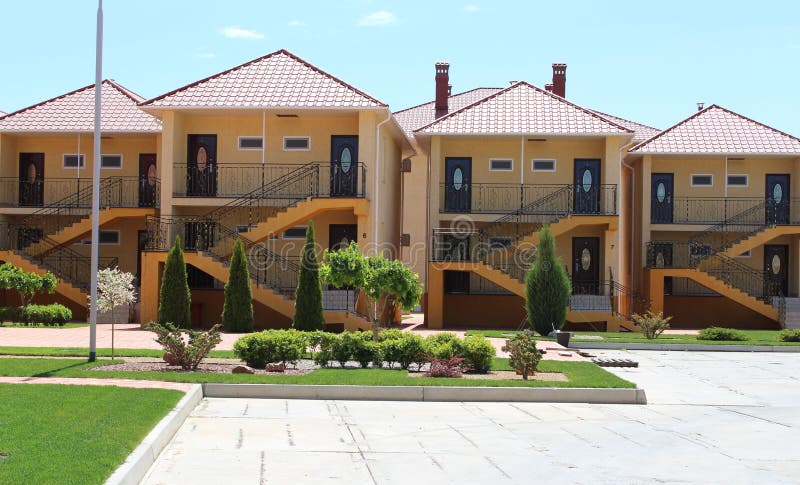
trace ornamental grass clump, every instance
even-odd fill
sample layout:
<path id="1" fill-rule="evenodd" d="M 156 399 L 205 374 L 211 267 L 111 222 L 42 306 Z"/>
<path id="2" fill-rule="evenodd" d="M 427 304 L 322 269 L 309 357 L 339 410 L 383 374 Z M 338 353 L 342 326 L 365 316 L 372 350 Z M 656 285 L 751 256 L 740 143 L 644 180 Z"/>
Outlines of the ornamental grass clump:
<path id="1" fill-rule="evenodd" d="M 697 336 L 697 340 L 718 341 L 744 341 L 749 340 L 748 335 L 741 331 L 736 329 L 719 327 L 709 327 L 700 331 Z"/>
<path id="2" fill-rule="evenodd" d="M 632 319 L 642 331 L 646 338 L 650 340 L 654 339 L 661 335 L 665 330 L 669 329 L 669 322 L 673 317 L 664 317 L 663 312 L 654 313 L 653 311 L 649 310 L 643 316 L 635 313 L 631 316 Z"/>

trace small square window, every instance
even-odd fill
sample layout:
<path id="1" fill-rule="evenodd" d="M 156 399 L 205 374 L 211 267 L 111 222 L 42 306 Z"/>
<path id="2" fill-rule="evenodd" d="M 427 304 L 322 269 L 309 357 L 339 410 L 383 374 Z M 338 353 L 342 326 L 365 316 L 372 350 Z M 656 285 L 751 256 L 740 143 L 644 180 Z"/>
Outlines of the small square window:
<path id="1" fill-rule="evenodd" d="M 556 159 L 532 159 L 532 172 L 555 172 L 556 163 Z"/>
<path id="2" fill-rule="evenodd" d="M 83 168 L 85 165 L 85 155 L 83 154 L 79 155 L 75 154 L 64 154 L 62 160 L 62 164 L 63 168 Z"/>
<path id="3" fill-rule="evenodd" d="M 306 226 L 296 226 L 291 228 L 284 231 L 283 235 L 283 239 L 305 239 L 306 233 Z"/>
<path id="4" fill-rule="evenodd" d="M 513 171 L 513 159 L 489 159 L 490 165 L 489 167 L 490 171 Z"/>
<path id="5" fill-rule="evenodd" d="M 727 177 L 727 185 L 730 187 L 748 187 L 749 183 L 749 179 L 748 175 L 744 174 L 729 174 Z"/>
<path id="6" fill-rule="evenodd" d="M 101 168 L 114 169 L 122 169 L 122 155 L 101 155 Z"/>
<path id="7" fill-rule="evenodd" d="M 691 174 L 691 187 L 709 187 L 713 186 L 713 175 L 707 174 Z"/>
<path id="8" fill-rule="evenodd" d="M 99 233 L 99 237 L 98 242 L 103 245 L 110 244 L 117 245 L 120 241 L 120 232 L 116 230 L 100 230 Z"/>
<path id="9" fill-rule="evenodd" d="M 250 230 L 251 226 L 249 225 L 236 225 L 236 232 L 240 234 L 243 233 L 247 232 Z"/>
<path id="10" fill-rule="evenodd" d="M 283 144 L 284 150 L 310 150 L 310 137 L 283 137 Z"/>
<path id="11" fill-rule="evenodd" d="M 263 137 L 259 136 L 240 136 L 238 139 L 238 150 L 263 150 Z"/>

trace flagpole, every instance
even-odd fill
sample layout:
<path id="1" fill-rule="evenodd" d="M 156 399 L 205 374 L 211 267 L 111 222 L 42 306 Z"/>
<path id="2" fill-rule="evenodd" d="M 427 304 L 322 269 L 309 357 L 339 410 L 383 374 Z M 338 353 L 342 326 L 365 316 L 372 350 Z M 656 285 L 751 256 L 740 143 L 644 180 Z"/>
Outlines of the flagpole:
<path id="1" fill-rule="evenodd" d="M 97 14 L 96 60 L 95 83 L 94 137 L 93 156 L 91 239 L 91 279 L 90 332 L 90 343 L 89 362 L 96 361 L 97 317 L 97 281 L 99 253 L 99 217 L 100 195 L 100 170 L 101 148 L 101 105 L 102 83 L 102 54 L 103 32 L 103 21 L 102 0 L 99 0 Z"/>

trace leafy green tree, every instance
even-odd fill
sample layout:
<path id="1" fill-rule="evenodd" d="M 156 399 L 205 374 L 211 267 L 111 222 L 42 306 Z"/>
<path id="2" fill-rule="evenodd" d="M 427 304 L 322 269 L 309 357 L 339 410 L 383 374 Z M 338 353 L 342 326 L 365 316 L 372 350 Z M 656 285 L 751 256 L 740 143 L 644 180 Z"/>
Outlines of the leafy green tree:
<path id="1" fill-rule="evenodd" d="M 345 249 L 332 252 L 326 250 L 323 256 L 323 263 L 320 273 L 324 282 L 338 288 L 348 286 L 358 288 L 359 298 L 366 298 L 367 317 L 372 324 L 373 337 L 374 341 L 379 341 L 380 322 L 381 316 L 398 307 L 408 311 L 412 310 L 420 301 L 422 290 L 418 275 L 398 260 L 388 260 L 379 254 L 375 256 L 364 256 L 354 241 Z"/>
<path id="2" fill-rule="evenodd" d="M 556 253 L 554 237 L 547 225 L 538 234 L 539 241 L 537 258 L 526 275 L 526 307 L 529 324 L 541 335 L 547 335 L 552 331 L 561 329 L 564 325 L 571 292 L 571 284 L 562 262 Z"/>
<path id="3" fill-rule="evenodd" d="M 248 264 L 243 245 L 240 239 L 236 239 L 230 262 L 228 281 L 225 286 L 225 295 L 222 316 L 222 325 L 227 332 L 248 333 L 253 331 L 254 323 L 251 282 L 248 268 Z"/>
<path id="4" fill-rule="evenodd" d="M 53 294 L 59 281 L 53 274 L 48 271 L 43 275 L 39 275 L 33 272 L 28 273 L 10 263 L 4 263 L 0 268 L 0 289 L 14 290 L 18 293 L 22 301 L 23 306 L 28 306 L 36 295 L 40 293 Z"/>
<path id="5" fill-rule="evenodd" d="M 313 221 L 310 221 L 306 233 L 306 240 L 303 251 L 299 272 L 295 303 L 295 314 L 293 318 L 293 327 L 299 330 L 313 331 L 322 329 L 324 325 L 322 290 L 319 273 L 319 264 L 315 250 L 316 245 Z"/>
<path id="6" fill-rule="evenodd" d="M 180 328 L 189 328 L 191 324 L 191 294 L 188 284 L 186 267 L 179 237 L 176 237 L 175 243 L 168 253 L 163 274 L 159 297 L 158 322 L 162 324 L 171 323 Z"/>

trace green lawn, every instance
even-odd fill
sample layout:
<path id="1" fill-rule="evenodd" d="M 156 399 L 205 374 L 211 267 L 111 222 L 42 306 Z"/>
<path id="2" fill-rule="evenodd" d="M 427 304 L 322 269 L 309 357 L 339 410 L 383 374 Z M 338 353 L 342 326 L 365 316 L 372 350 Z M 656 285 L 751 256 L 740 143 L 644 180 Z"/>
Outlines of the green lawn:
<path id="1" fill-rule="evenodd" d="M 373 369 L 340 369 L 336 368 L 320 369 L 302 376 L 278 375 L 217 374 L 207 373 L 163 372 L 103 371 L 88 370 L 92 366 L 108 364 L 109 361 L 89 364 L 84 359 L 45 359 L 3 358 L 0 362 L 0 376 L 80 377 L 138 379 L 196 383 L 211 382 L 234 383 L 316 384 L 415 386 L 420 385 L 453 386 L 479 386 L 502 387 L 510 386 L 563 387 L 635 388 L 635 384 L 626 381 L 589 362 L 572 362 L 542 361 L 539 370 L 547 372 L 563 372 L 568 378 L 569 382 L 513 381 L 408 377 L 408 372 L 403 370 Z M 507 359 L 495 359 L 494 369 L 509 370 Z"/>
<path id="2" fill-rule="evenodd" d="M 7 328 L 48 328 L 55 329 L 76 328 L 85 327 L 89 325 L 88 323 L 67 323 L 61 326 L 49 326 L 41 324 L 27 324 L 8 322 L 0 323 L 0 328 L 6 327 Z"/>
<path id="3" fill-rule="evenodd" d="M 48 347 L 0 347 L 0 355 L 27 356 L 50 356 L 73 357 L 87 357 L 89 352 L 89 348 L 70 348 Z M 164 350 L 146 349 L 118 349 L 115 350 L 115 356 L 122 357 L 163 357 Z M 232 350 L 216 350 L 211 352 L 210 357 L 217 358 L 236 358 Z M 111 357 L 111 348 L 97 348 L 97 357 Z"/>
<path id="4" fill-rule="evenodd" d="M 184 393 L 170 390 L 120 388 L 111 386 L 0 384 L 0 484 L 99 484 L 104 482 L 135 448 L 158 421 L 172 409 Z"/>
<path id="5" fill-rule="evenodd" d="M 601 342 L 626 343 L 688 344 L 733 345 L 745 345 L 798 346 L 800 342 L 781 342 L 776 339 L 780 331 L 760 330 L 742 330 L 751 340 L 741 341 L 720 341 L 698 340 L 695 334 L 664 334 L 654 340 L 647 340 L 643 333 L 625 332 L 586 332 L 582 331 L 572 332 L 571 342 Z M 483 335 L 487 337 L 505 338 L 518 332 L 511 330 L 469 330 L 466 335 Z M 553 341 L 555 339 L 537 336 L 536 340 L 544 340 Z"/>

